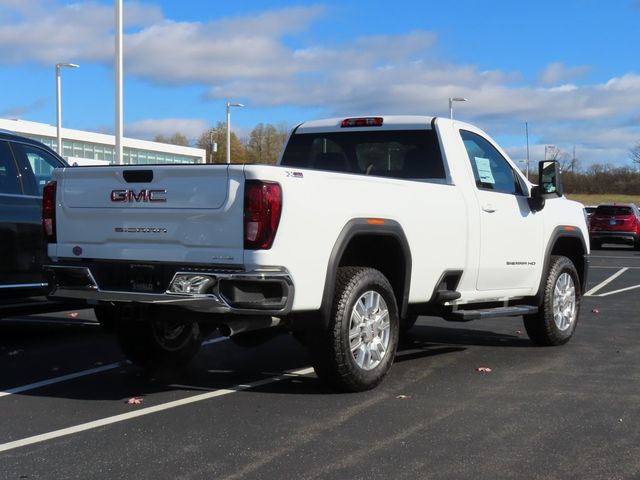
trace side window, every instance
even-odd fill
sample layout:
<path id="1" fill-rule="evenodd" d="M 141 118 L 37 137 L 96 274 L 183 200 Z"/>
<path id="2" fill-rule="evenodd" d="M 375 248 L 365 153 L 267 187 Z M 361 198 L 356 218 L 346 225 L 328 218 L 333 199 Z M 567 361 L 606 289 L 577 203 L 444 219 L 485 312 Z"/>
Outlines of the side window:
<path id="1" fill-rule="evenodd" d="M 0 141 L 0 194 L 22 194 L 22 190 L 14 158 L 7 142 L 5 141 Z"/>
<path id="2" fill-rule="evenodd" d="M 59 160 L 48 152 L 40 148 L 25 144 L 13 144 L 16 153 L 20 161 L 20 166 L 25 192 L 24 194 L 41 196 L 45 185 L 51 178 L 54 168 L 61 166 Z"/>
<path id="3" fill-rule="evenodd" d="M 472 132 L 461 130 L 460 134 L 464 143 L 474 175 L 477 187 L 484 190 L 489 190 L 497 192 L 519 195 L 523 194 L 522 187 L 515 172 L 507 161 L 486 139 Z"/>

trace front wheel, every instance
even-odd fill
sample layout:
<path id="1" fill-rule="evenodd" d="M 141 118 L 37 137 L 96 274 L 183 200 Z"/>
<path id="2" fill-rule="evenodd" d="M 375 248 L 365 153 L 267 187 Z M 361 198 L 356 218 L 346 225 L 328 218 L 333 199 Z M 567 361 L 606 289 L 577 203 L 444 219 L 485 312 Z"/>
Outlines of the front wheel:
<path id="1" fill-rule="evenodd" d="M 562 256 L 552 256 L 543 290 L 542 302 L 538 313 L 524 316 L 524 325 L 529 337 L 534 344 L 544 346 L 553 346 L 565 344 L 571 339 L 577 325 L 580 303 L 580 281 L 575 266 L 569 258 Z"/>
<path id="2" fill-rule="evenodd" d="M 309 345 L 316 373 L 320 378 L 339 390 L 353 392 L 371 389 L 380 383 L 393 363 L 399 337 L 399 316 L 395 297 L 390 283 L 382 273 L 372 268 L 358 267 L 341 267 L 338 271 L 333 303 L 327 330 L 314 337 Z"/>
<path id="3" fill-rule="evenodd" d="M 122 350 L 126 357 L 133 363 L 151 370 L 166 368 L 178 368 L 186 366 L 199 350 L 203 337 L 199 324 L 195 322 L 179 322 L 165 316 L 155 318 L 146 314 L 144 319 L 118 319 L 116 326 L 116 334 Z"/>

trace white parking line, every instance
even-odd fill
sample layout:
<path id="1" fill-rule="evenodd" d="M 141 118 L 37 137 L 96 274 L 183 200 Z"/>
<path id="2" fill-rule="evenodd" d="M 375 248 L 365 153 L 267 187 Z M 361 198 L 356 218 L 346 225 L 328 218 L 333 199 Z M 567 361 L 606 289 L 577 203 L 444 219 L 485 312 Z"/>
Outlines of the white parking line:
<path id="1" fill-rule="evenodd" d="M 72 373 L 36 382 L 29 384 L 8 389 L 4 391 L 0 391 L 0 397 L 2 397 L 37 389 L 43 387 L 90 375 L 112 370 L 129 364 L 130 362 L 123 360 L 123 361 L 112 363 L 106 365 Z M 228 337 L 217 337 L 203 342 L 202 345 L 206 346 L 228 340 Z"/>
<path id="2" fill-rule="evenodd" d="M 595 294 L 595 293 L 614 280 L 624 273 L 624 272 L 628 270 L 628 268 L 626 267 L 621 269 L 617 272 L 608 278 L 604 281 L 594 287 L 583 295 L 586 296 L 591 296 Z"/>
<path id="3" fill-rule="evenodd" d="M 634 285 L 636 286 L 632 286 L 613 291 L 597 295 L 599 297 L 604 297 L 615 294 L 635 289 L 640 288 L 640 285 Z"/>
<path id="4" fill-rule="evenodd" d="M 313 372 L 313 369 L 308 367 L 286 372 L 277 376 L 253 382 L 247 384 L 237 385 L 228 389 L 221 389 L 170 402 L 125 413 L 50 432 L 17 440 L 0 445 L 0 452 L 6 451 L 81 432 L 163 411 L 198 402 L 277 382 L 289 378 L 289 374 L 300 375 L 305 375 Z"/>
<path id="5" fill-rule="evenodd" d="M 0 392 L 0 397 L 6 396 L 32 390 L 46 386 L 94 374 L 99 373 L 121 367 L 127 365 L 129 361 L 121 361 L 102 366 L 77 372 L 45 380 L 40 381 L 25 385 L 16 387 Z"/>

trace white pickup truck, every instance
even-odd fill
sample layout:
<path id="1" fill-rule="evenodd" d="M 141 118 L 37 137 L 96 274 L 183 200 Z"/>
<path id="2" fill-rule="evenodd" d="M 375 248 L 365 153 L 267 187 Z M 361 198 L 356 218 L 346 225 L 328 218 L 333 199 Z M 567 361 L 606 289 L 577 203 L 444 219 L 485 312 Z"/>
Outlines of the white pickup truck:
<path id="1" fill-rule="evenodd" d="M 139 165 L 63 168 L 56 172 L 43 197 L 43 224 L 48 237 L 49 271 L 55 298 L 86 299 L 105 318 L 111 319 L 125 355 L 133 362 L 149 368 L 185 365 L 197 353 L 204 335 L 216 328 L 241 344 L 249 344 L 265 332 L 289 330 L 309 348 L 317 375 L 337 388 L 353 392 L 373 388 L 383 379 L 394 359 L 399 336 L 413 325 L 418 315 L 435 315 L 454 322 L 491 317 L 523 316 L 526 330 L 534 345 L 561 345 L 574 335 L 588 270 L 589 238 L 582 206 L 563 197 L 557 162 L 540 162 L 540 186 L 532 185 L 498 145 L 477 127 L 450 119 L 415 116 L 387 116 L 320 120 L 304 123 L 292 130 L 278 165 Z"/>

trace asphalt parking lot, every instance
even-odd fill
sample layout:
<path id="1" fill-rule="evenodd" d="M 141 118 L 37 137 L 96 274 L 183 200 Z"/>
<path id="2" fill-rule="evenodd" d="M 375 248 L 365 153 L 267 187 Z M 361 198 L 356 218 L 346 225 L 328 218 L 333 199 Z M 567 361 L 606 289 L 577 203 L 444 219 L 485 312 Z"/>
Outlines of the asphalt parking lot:
<path id="1" fill-rule="evenodd" d="M 254 349 L 242 349 L 226 339 L 212 337 L 185 372 L 154 377 L 125 362 L 113 337 L 101 330 L 89 310 L 0 320 L 0 479 L 102 478 L 267 479 L 516 479 L 640 479 L 640 252 L 621 247 L 595 251 L 577 332 L 571 342 L 563 347 L 539 348 L 530 344 L 520 319 L 499 319 L 457 324 L 423 316 L 402 345 L 390 374 L 376 390 L 357 394 L 335 394 L 320 383 L 310 369 L 306 351 L 286 334 Z"/>

